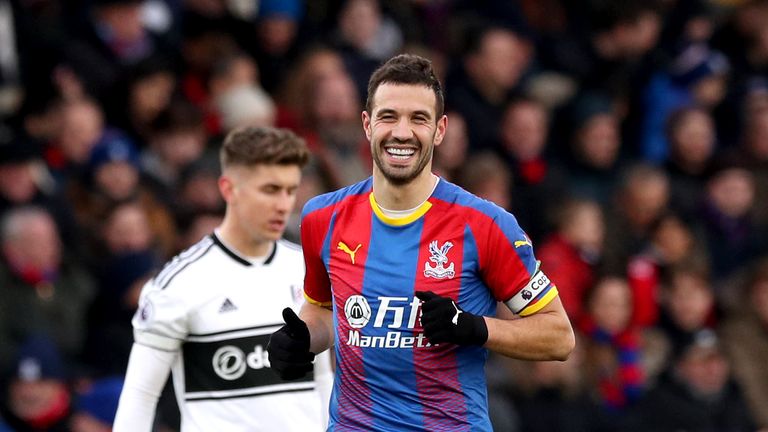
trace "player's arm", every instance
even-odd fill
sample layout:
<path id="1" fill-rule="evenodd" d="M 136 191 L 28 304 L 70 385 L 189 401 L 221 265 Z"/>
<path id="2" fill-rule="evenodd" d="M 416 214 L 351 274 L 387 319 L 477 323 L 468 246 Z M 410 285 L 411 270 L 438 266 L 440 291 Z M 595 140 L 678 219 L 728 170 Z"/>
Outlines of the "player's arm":
<path id="1" fill-rule="evenodd" d="M 461 345 L 480 345 L 506 356 L 528 360 L 565 360 L 575 346 L 575 337 L 568 318 L 559 299 L 556 287 L 540 269 L 533 253 L 533 248 L 528 238 L 511 215 L 500 211 L 492 222 L 472 226 L 478 240 L 479 274 L 495 298 L 503 301 L 507 312 L 500 318 L 492 318 L 465 312 L 452 299 L 439 296 L 431 292 L 417 292 L 422 308 L 421 321 L 425 334 L 432 344 L 446 342 Z"/>
<path id="2" fill-rule="evenodd" d="M 526 360 L 566 360 L 575 345 L 575 337 L 570 323 L 559 297 L 554 297 L 548 304 L 536 313 L 523 317 L 513 316 L 509 313 L 511 319 L 483 317 L 488 330 L 488 337 L 484 346 L 489 349 L 505 356 Z"/>
<path id="3" fill-rule="evenodd" d="M 117 412 L 113 426 L 113 432 L 152 432 L 157 403 L 167 379 L 177 352 L 164 351 L 144 345 L 134 343 L 132 348 L 123 388 L 121 393 Z"/>
<path id="4" fill-rule="evenodd" d="M 152 430 L 157 403 L 181 344 L 187 333 L 186 305 L 184 299 L 172 285 L 164 287 L 155 284 L 155 280 L 150 280 L 143 287 L 138 309 L 132 320 L 134 331 L 134 341 L 113 430 L 117 432 L 148 432 Z"/>
<path id="5" fill-rule="evenodd" d="M 422 309 L 421 322 L 426 336 L 433 344 L 450 343 L 461 345 L 480 345 L 506 356 L 526 360 L 565 360 L 573 349 L 575 344 L 575 338 L 568 318 L 558 297 L 553 298 L 537 312 L 521 317 L 512 314 L 508 308 L 504 318 L 494 318 L 472 314 L 464 311 L 450 298 L 439 296 L 431 292 L 416 292 L 417 297 L 422 300 Z"/>
<path id="6" fill-rule="evenodd" d="M 333 318 L 331 310 L 323 306 L 307 302 L 302 307 L 300 314 L 301 319 L 306 323 L 310 334 L 310 352 L 317 354 L 329 349 L 333 345 L 334 337 L 334 329 Z"/>
<path id="7" fill-rule="evenodd" d="M 271 335 L 267 348 L 271 368 L 284 380 L 299 379 L 311 370 L 315 354 L 327 350 L 332 344 L 334 332 L 332 314 L 327 308 L 331 306 L 331 289 L 327 271 L 322 259 L 322 248 L 327 233 L 328 221 L 324 219 L 318 220 L 317 213 L 307 215 L 307 208 L 311 206 L 312 200 L 305 207 L 301 225 L 302 248 L 305 264 L 304 296 L 306 300 L 300 312 L 301 319 L 289 307 L 283 310 L 285 325 Z"/>

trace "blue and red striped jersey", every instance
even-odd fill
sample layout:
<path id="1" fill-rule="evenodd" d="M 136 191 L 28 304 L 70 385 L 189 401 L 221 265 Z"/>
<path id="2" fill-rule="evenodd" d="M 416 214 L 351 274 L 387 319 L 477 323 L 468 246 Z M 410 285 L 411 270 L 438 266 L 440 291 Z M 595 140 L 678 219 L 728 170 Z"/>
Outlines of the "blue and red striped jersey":
<path id="1" fill-rule="evenodd" d="M 309 302 L 333 308 L 337 366 L 331 402 L 329 431 L 368 430 L 490 431 L 484 366 L 487 356 L 486 348 L 448 344 L 431 345 L 424 336 L 419 320 L 420 302 L 415 296 L 415 291 L 430 291 L 453 299 L 463 310 L 477 315 L 494 316 L 497 302 L 515 303 L 520 315 L 535 313 L 557 295 L 557 289 L 544 277 L 534 277 L 538 270 L 531 243 L 512 215 L 489 201 L 485 201 L 440 178 L 432 195 L 410 216 L 398 219 L 387 217 L 375 203 L 370 178 L 352 186 L 314 198 L 307 203 L 302 214 L 301 235 L 306 264 L 305 295 Z"/>

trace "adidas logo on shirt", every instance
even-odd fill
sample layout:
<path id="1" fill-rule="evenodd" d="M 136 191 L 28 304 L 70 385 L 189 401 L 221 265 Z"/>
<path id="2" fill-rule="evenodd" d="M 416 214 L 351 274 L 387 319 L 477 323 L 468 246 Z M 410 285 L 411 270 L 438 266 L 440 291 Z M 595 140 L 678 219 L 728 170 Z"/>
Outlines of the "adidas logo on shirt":
<path id="1" fill-rule="evenodd" d="M 219 313 L 223 313 L 237 310 L 238 309 L 232 302 L 229 298 L 226 298 L 222 304 L 219 309 Z"/>

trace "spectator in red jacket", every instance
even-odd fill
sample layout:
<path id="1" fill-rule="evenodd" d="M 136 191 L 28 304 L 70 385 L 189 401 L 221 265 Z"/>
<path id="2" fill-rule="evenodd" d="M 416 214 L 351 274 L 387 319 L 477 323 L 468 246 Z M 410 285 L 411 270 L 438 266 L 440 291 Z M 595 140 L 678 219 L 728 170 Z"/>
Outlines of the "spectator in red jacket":
<path id="1" fill-rule="evenodd" d="M 695 241 L 692 230 L 680 216 L 672 212 L 664 214 L 652 224 L 648 243 L 641 252 L 630 259 L 627 268 L 627 277 L 633 292 L 634 301 L 633 322 L 642 327 L 652 326 L 657 322 L 659 313 L 659 295 L 661 280 L 669 268 L 687 259 L 694 259 L 694 255 L 701 252 Z M 703 256 L 697 258 L 703 261 Z"/>
<path id="2" fill-rule="evenodd" d="M 578 322 L 584 310 L 583 297 L 595 280 L 595 270 L 602 253 L 602 246 L 604 238 L 604 222 L 602 210 L 596 202 L 588 200 L 572 200 L 564 205 L 557 221 L 557 231 L 545 240 L 537 249 L 537 254 L 542 263 L 543 270 L 558 287 L 559 295 L 568 314 L 572 321 Z"/>

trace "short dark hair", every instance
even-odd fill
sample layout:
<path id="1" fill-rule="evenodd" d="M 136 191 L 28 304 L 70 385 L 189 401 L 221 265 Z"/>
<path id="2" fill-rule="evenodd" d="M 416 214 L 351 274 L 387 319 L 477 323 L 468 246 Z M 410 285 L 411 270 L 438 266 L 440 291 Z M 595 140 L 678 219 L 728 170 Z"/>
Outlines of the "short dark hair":
<path id="1" fill-rule="evenodd" d="M 174 100 L 167 108 L 160 112 L 156 118 L 150 124 L 150 130 L 152 134 L 170 134 L 185 131 L 203 130 L 204 116 L 202 111 L 197 107 L 191 103 L 183 100 Z"/>
<path id="2" fill-rule="evenodd" d="M 589 20 L 593 33 L 600 33 L 609 31 L 620 25 L 631 24 L 635 23 L 643 16 L 650 13 L 660 15 L 660 6 L 658 0 L 626 0 L 622 1 L 610 0 L 592 0 L 586 3 L 589 11 Z"/>
<path id="3" fill-rule="evenodd" d="M 234 130 L 227 135 L 220 150 L 220 160 L 222 170 L 232 165 L 251 166 L 262 164 L 296 165 L 302 168 L 309 162 L 309 151 L 304 140 L 289 130 L 270 127 L 242 127 Z"/>
<path id="4" fill-rule="evenodd" d="M 437 119 L 444 114 L 444 96 L 441 84 L 439 80 L 435 74 L 430 60 L 420 56 L 411 54 L 400 54 L 390 59 L 376 70 L 372 75 L 368 84 L 366 104 L 365 108 L 369 115 L 372 111 L 373 98 L 379 86 L 386 83 L 408 85 L 422 85 L 430 89 L 434 92 L 436 99 L 436 109 Z"/>

